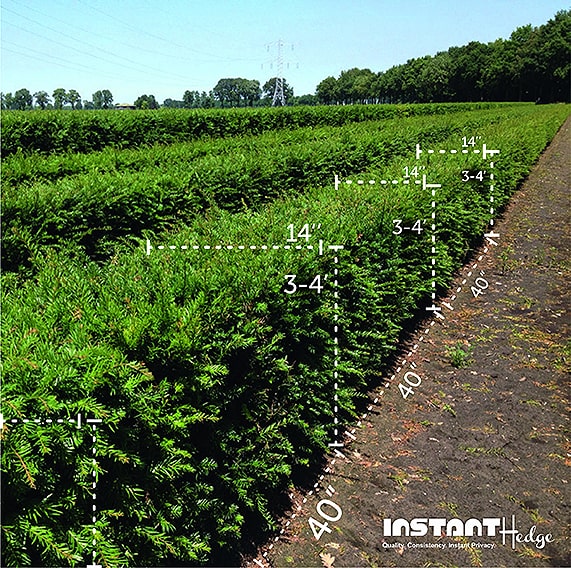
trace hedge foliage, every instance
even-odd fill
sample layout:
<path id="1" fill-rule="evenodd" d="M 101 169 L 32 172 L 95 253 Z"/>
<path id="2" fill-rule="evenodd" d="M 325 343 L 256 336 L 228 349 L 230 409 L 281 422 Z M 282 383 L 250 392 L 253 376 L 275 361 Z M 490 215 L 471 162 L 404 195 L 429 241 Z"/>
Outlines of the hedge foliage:
<path id="1" fill-rule="evenodd" d="M 95 259 L 110 255 L 111 244 L 119 238 L 139 237 L 144 230 L 166 230 L 190 221 L 214 206 L 234 212 L 256 209 L 283 195 L 303 192 L 305 188 L 330 182 L 334 174 L 343 175 L 380 165 L 410 153 L 410 140 L 437 142 L 466 129 L 476 128 L 497 116 L 497 109 L 476 112 L 457 112 L 438 121 L 426 116 L 370 122 L 339 127 L 303 128 L 293 131 L 267 133 L 263 135 L 175 144 L 169 147 L 156 146 L 150 149 L 121 151 L 111 148 L 90 155 L 70 154 L 47 156 L 12 156 L 4 161 L 3 172 L 4 270 L 16 270 L 45 244 L 77 243 Z"/>
<path id="2" fill-rule="evenodd" d="M 415 314 L 430 290 L 430 231 L 393 235 L 393 219 L 430 219 L 431 199 L 418 184 L 342 184 L 337 192 L 327 183 L 284 194 L 265 205 L 235 213 L 213 205 L 203 214 L 176 225 L 142 229 L 137 244 L 115 240 L 110 259 L 91 259 L 73 238 L 67 245 L 45 241 L 35 249 L 29 269 L 3 274 L 4 382 L 2 408 L 5 418 L 69 418 L 79 413 L 103 419 L 96 438 L 98 511 L 95 556 L 103 566 L 201 566 L 235 558 L 257 530 L 271 531 L 289 485 L 320 461 L 333 430 L 333 320 L 339 313 L 339 408 L 344 423 L 354 417 L 359 398 L 381 373 L 388 356 L 394 351 L 403 324 Z M 92 558 L 91 506 L 92 432 L 87 428 L 42 424 L 7 424 L 2 433 L 2 566 L 79 566 Z M 461 182 L 462 169 L 481 169 L 484 162 L 477 155 L 434 157 L 422 157 L 429 180 L 443 184 L 437 195 L 437 282 L 441 291 L 489 222 L 488 183 Z M 502 153 L 496 161 L 495 206 L 500 209 L 568 114 L 567 106 L 503 108 L 480 123 L 436 141 L 439 148 L 460 148 L 462 136 L 478 136 Z M 414 166 L 414 147 L 424 132 L 402 122 L 408 152 L 362 166 L 343 164 L 352 179 L 403 179 L 403 166 Z M 308 240 L 298 240 L 305 250 L 284 249 L 290 226 L 322 224 Z M 285 274 L 295 274 L 297 283 L 308 283 L 321 274 L 324 289 L 284 294 Z M 306 246 L 317 246 L 319 238 L 326 244 L 343 244 L 335 266 L 332 250 L 321 256 Z M 317 145 L 305 158 L 309 169 L 322 158 Z M 434 133 L 451 120 L 444 116 L 433 119 Z M 334 267 L 339 269 L 336 301 L 332 284 Z M 155 247 L 147 254 L 146 239 Z M 387 144 L 379 132 L 379 145 Z"/>
<path id="3" fill-rule="evenodd" d="M 39 110 L 35 111 L 2 111 L 2 154 L 6 156 L 22 151 L 48 153 L 75 152 L 83 153 L 97 151 L 109 146 L 120 148 L 132 148 L 144 145 L 164 144 L 206 137 L 214 138 L 258 134 L 275 129 L 327 126 L 340 126 L 356 122 L 422 115 L 441 114 L 473 109 L 497 107 L 498 103 L 452 103 L 446 104 L 394 105 L 352 105 L 337 107 L 282 107 L 278 108 L 189 110 L 185 109 L 167 109 L 143 111 L 124 111 L 108 110 L 67 112 Z"/>

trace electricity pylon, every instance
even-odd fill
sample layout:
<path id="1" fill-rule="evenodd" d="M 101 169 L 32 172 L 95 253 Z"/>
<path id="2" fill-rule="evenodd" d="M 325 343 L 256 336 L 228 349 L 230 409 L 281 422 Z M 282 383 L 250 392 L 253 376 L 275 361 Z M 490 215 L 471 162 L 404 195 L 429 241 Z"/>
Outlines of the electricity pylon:
<path id="1" fill-rule="evenodd" d="M 273 97 L 272 102 L 272 107 L 279 103 L 281 106 L 285 106 L 285 99 L 283 87 L 283 58 L 281 49 L 283 44 L 281 39 L 277 43 L 277 72 Z"/>
<path id="2" fill-rule="evenodd" d="M 277 56 L 269 61 L 270 66 L 273 70 L 273 64 L 276 63 L 276 71 L 274 91 L 272 99 L 272 106 L 278 106 L 276 105 L 286 106 L 286 101 L 284 87 L 285 80 L 283 76 L 284 62 L 283 52 L 284 42 L 280 39 L 272 44 L 267 44 L 267 50 L 270 51 L 270 46 L 277 46 Z M 286 64 L 289 69 L 289 61 Z M 291 47 L 293 51 L 293 44 Z M 298 63 L 297 67 L 299 67 Z"/>

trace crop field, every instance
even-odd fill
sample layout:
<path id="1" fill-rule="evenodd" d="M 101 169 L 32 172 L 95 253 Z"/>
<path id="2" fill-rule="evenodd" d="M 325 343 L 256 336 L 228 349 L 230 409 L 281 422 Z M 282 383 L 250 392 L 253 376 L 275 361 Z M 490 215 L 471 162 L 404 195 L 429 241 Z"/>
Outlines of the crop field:
<path id="1" fill-rule="evenodd" d="M 5 112 L 2 117 L 2 328 L 3 332 L 2 445 L 2 566 L 203 566 L 232 562 L 252 545 L 276 533 L 278 515 L 288 508 L 288 489 L 313 480 L 327 453 L 339 447 L 341 429 L 357 420 L 368 389 L 380 379 L 405 330 L 442 293 L 489 228 L 490 210 L 500 211 L 569 114 L 568 105 L 474 104 L 382 105 L 218 111 L 96 112 Z M 490 160 L 485 149 L 499 150 Z"/>

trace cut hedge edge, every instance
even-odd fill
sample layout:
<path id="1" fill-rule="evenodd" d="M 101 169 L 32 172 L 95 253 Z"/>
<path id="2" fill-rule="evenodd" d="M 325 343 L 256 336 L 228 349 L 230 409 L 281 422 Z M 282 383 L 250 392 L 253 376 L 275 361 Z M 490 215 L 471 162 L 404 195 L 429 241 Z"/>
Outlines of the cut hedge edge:
<path id="1" fill-rule="evenodd" d="M 254 534 L 271 532 L 293 475 L 308 471 L 323 454 L 332 431 L 333 317 L 339 302 L 339 404 L 342 423 L 350 422 L 362 395 L 380 373 L 396 346 L 402 326 L 415 314 L 430 290 L 429 233 L 394 235 L 394 219 L 427 219 L 433 208 L 418 185 L 342 184 L 336 193 L 331 186 L 307 187 L 302 195 L 287 195 L 259 209 L 235 214 L 214 209 L 183 227 L 142 233 L 136 246 L 116 243 L 112 259 L 102 263 L 46 244 L 34 258 L 35 275 L 22 280 L 17 273 L 4 274 L 2 327 L 12 332 L 5 338 L 3 408 L 6 418 L 88 414 L 102 419 L 97 438 L 99 522 L 96 555 L 112 566 L 207 565 L 223 553 L 238 553 Z M 60 426 L 9 426 L 3 432 L 3 498 L 12 499 L 3 513 L 3 566 L 22 565 L 26 553 L 34 563 L 79 565 L 85 561 L 89 548 L 91 432 Z M 485 183 L 463 183 L 459 169 L 479 167 L 482 158 L 471 156 L 459 162 L 454 158 L 431 159 L 429 176 L 442 185 L 438 195 L 438 287 L 443 290 L 472 245 L 481 236 L 490 218 Z M 481 134 L 489 146 L 502 150 L 496 164 L 496 207 L 501 208 L 569 112 L 566 107 L 532 108 L 526 113 L 460 135 Z M 322 223 L 318 239 L 345 247 L 320 256 L 315 250 L 284 250 L 288 224 Z M 299 283 L 333 272 L 333 254 L 338 254 L 338 300 L 330 283 L 323 290 L 284 294 L 285 274 L 296 274 Z M 387 164 L 380 164 L 351 179 L 402 179 L 402 167 L 412 163 L 408 156 Z M 441 143 L 458 146 L 460 134 Z M 250 249 L 265 244 L 282 248 Z M 147 237 L 154 247 L 147 256 Z M 415 132 L 408 141 L 414 150 Z"/>

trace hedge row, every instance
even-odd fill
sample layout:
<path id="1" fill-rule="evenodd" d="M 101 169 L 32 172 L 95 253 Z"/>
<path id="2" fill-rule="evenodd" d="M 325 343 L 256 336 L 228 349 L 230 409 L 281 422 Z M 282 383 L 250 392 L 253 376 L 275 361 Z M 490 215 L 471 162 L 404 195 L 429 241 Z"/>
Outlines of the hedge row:
<path id="1" fill-rule="evenodd" d="M 393 219 L 428 219 L 432 202 L 418 184 L 342 184 L 336 193 L 331 187 L 317 187 L 266 206 L 260 213 L 213 211 L 176 233 L 146 233 L 154 247 L 148 256 L 144 239 L 136 247 L 118 246 L 112 259 L 104 264 L 93 262 L 71 246 L 69 251 L 46 247 L 33 259 L 36 275 L 23 282 L 13 273 L 4 274 L 2 328 L 10 331 L 4 342 L 4 418 L 71 418 L 77 413 L 102 418 L 95 443 L 98 466 L 96 560 L 106 566 L 230 565 L 252 537 L 252 526 L 269 531 L 290 483 L 317 462 L 332 438 L 333 328 L 336 301 L 339 305 L 339 405 L 344 423 L 354 414 L 357 396 L 380 374 L 403 325 L 430 291 L 430 233 L 393 235 Z M 91 459 L 92 431 L 65 424 L 8 424 L 3 431 L 2 474 L 2 566 L 91 564 L 92 536 Z M 461 169 L 482 167 L 482 158 L 471 154 L 420 162 L 438 184 L 437 280 L 441 291 L 490 217 L 487 183 L 461 182 Z M 495 206 L 500 208 L 569 112 L 565 107 L 543 107 L 527 114 L 466 131 L 460 135 L 481 135 L 490 147 L 502 149 L 496 164 Z M 258 245 L 285 245 L 289 225 L 321 224 L 321 230 L 302 244 L 344 244 L 338 254 L 338 300 L 330 284 L 334 264 L 331 251 L 321 256 L 310 250 L 260 249 Z M 329 273 L 325 289 L 284 294 L 285 274 L 296 274 L 299 284 Z M 407 156 L 366 172 L 374 178 L 400 179 L 403 167 L 415 162 Z M 459 147 L 461 138 L 456 134 L 439 147 Z M 194 250 L 193 244 L 224 247 Z"/>
<path id="2" fill-rule="evenodd" d="M 367 105 L 241 109 L 219 109 L 203 110 L 169 109 L 129 112 L 110 110 L 69 112 L 65 111 L 2 111 L 2 155 L 7 156 L 20 151 L 48 153 L 75 152 L 83 153 L 100 150 L 106 147 L 129 148 L 159 143 L 164 144 L 206 137 L 222 137 L 261 133 L 271 130 L 312 126 L 339 126 L 354 122 L 420 115 L 429 115 L 496 107 L 499 103 L 441 103 L 435 104 L 403 105 Z"/>
<path id="3" fill-rule="evenodd" d="M 337 127 L 309 128 L 228 140 L 204 141 L 133 151 L 108 150 L 90 155 L 11 158 L 5 163 L 3 199 L 4 265 L 5 270 L 17 270 L 47 244 L 78 244 L 94 258 L 104 258 L 110 254 L 112 243 L 121 238 L 137 238 L 146 230 L 166 230 L 191 221 L 213 206 L 235 212 L 258 208 L 278 197 L 303 191 L 305 187 L 331 183 L 334 173 L 343 176 L 389 162 L 399 156 L 410 155 L 415 143 L 437 142 L 466 129 L 475 129 L 498 116 L 498 109 L 434 117 L 418 117 Z M 501 110 L 508 116 L 526 116 L 526 107 Z"/>

